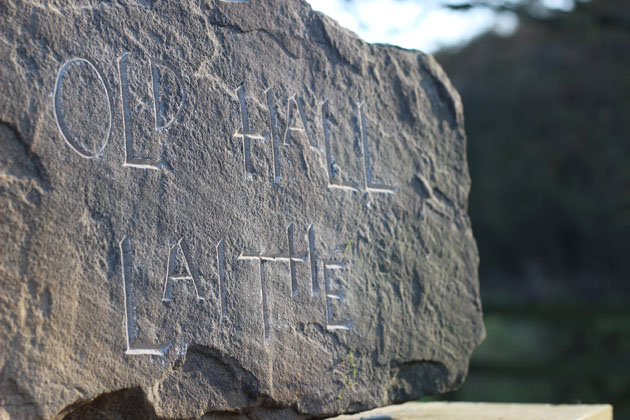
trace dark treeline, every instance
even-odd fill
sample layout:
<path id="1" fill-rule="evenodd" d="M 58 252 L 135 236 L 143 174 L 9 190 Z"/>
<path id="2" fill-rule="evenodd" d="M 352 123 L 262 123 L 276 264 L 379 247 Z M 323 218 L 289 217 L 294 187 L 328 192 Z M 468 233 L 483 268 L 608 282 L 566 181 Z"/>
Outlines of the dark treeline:
<path id="1" fill-rule="evenodd" d="M 630 6 L 626 0 L 596 0 L 578 3 L 572 12 L 521 16 L 519 30 L 509 38 L 488 34 L 461 48 L 436 54 L 462 96 L 465 110 L 469 159 L 473 184 L 470 200 L 470 212 L 481 255 L 480 277 L 489 337 L 472 359 L 470 379 L 454 398 L 489 400 L 614 403 L 617 419 L 630 419 Z"/>

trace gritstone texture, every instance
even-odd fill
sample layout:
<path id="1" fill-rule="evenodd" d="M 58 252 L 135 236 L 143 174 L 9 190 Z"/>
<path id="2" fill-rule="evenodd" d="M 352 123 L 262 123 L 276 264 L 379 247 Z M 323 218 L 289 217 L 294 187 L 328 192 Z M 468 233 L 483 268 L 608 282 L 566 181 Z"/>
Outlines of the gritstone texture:
<path id="1" fill-rule="evenodd" d="M 484 336 L 477 274 L 478 256 L 467 212 L 467 196 L 470 188 L 462 107 L 458 95 L 432 56 L 383 45 L 369 45 L 301 1 L 113 1 L 109 2 L 10 0 L 0 5 L 0 243 L 0 419 L 189 418 L 241 415 L 255 418 L 323 416 L 366 409 L 454 389 L 465 379 L 470 354 Z"/>

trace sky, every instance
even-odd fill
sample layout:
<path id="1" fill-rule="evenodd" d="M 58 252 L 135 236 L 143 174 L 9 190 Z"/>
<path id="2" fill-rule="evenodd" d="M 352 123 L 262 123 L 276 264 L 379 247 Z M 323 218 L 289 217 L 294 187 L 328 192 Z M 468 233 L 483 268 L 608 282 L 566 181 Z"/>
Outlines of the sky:
<path id="1" fill-rule="evenodd" d="M 518 18 L 510 12 L 496 13 L 486 8 L 476 8 L 467 12 L 447 10 L 440 6 L 440 0 L 357 0 L 348 2 L 343 0 L 307 0 L 313 8 L 328 15 L 345 27 L 356 33 L 367 42 L 391 44 L 432 53 L 444 47 L 449 47 L 464 43 L 485 32 L 492 30 L 501 35 L 509 35 L 518 28 Z M 546 6 L 554 9 L 571 10 L 573 6 L 573 0 L 542 0 Z"/>

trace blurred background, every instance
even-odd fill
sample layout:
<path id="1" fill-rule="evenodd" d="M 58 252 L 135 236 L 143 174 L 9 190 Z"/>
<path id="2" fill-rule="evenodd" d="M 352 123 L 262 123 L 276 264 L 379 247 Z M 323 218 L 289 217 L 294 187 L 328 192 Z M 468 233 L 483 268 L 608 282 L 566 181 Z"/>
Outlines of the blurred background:
<path id="1" fill-rule="evenodd" d="M 501 402 L 612 403 L 616 420 L 630 420 L 630 0 L 311 0 L 312 7 L 326 13 L 370 42 L 390 43 L 435 54 L 463 98 L 468 139 L 468 155 L 473 185 L 470 197 L 470 212 L 481 258 L 480 274 L 487 338 L 473 355 L 468 379 L 460 389 L 438 399 Z"/>

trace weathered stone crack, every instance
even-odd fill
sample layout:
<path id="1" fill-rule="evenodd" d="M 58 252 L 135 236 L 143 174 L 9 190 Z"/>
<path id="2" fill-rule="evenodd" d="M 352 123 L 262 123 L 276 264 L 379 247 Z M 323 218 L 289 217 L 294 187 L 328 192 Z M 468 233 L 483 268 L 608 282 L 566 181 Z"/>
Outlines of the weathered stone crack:
<path id="1" fill-rule="evenodd" d="M 33 166 L 35 170 L 35 178 L 39 181 L 40 185 L 43 190 L 48 190 L 50 187 L 49 177 L 42 164 L 39 156 L 32 151 L 31 146 L 24 138 L 17 128 L 15 124 L 6 121 L 0 120 L 0 125 L 8 129 L 17 141 L 17 143 L 21 146 L 23 154 Z M 1 143 L 5 141 L 11 141 L 9 138 L 5 139 L 0 139 L 0 144 L 2 144 L 4 150 L 3 153 L 7 153 L 7 146 Z M 14 164 L 17 163 L 14 158 Z"/>

